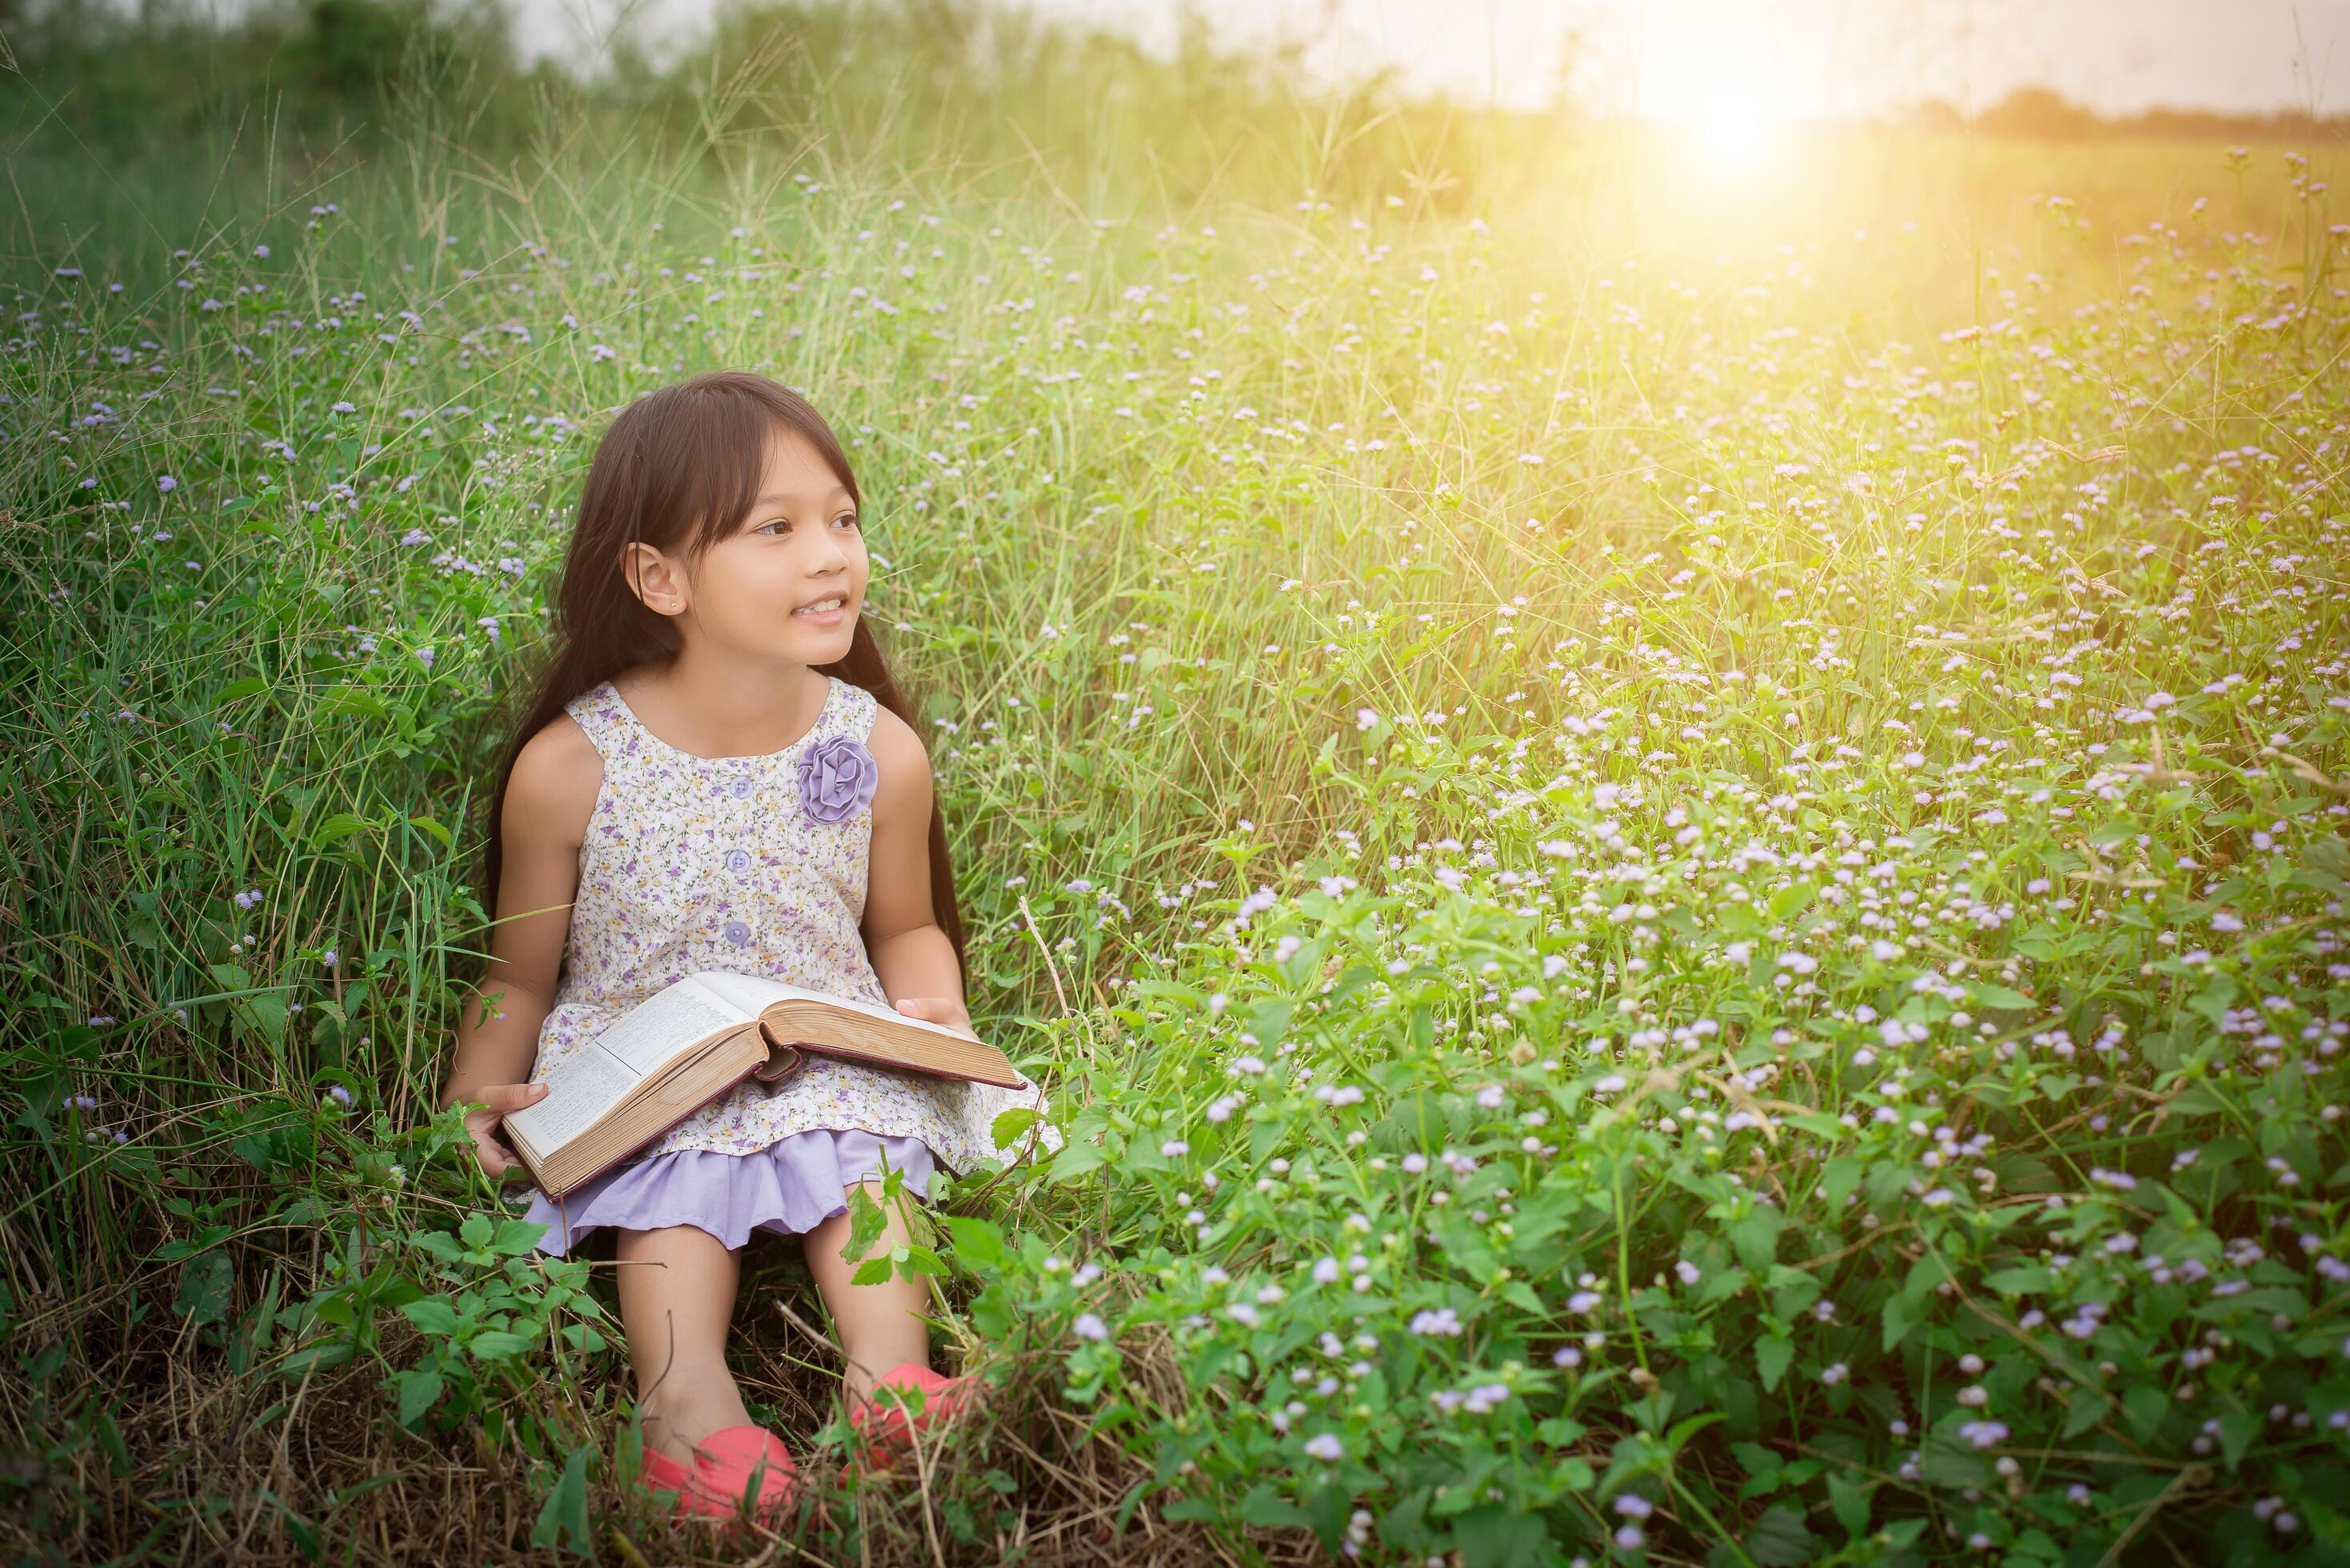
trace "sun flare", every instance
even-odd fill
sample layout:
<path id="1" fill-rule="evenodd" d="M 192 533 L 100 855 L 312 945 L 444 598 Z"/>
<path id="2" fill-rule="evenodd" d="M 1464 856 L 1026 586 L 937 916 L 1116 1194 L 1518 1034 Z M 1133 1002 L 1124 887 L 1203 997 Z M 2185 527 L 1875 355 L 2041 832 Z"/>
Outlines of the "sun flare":
<path id="1" fill-rule="evenodd" d="M 1730 167 L 1746 167 L 1766 157 L 1777 141 L 1783 119 L 1773 107 L 1754 94 L 1731 92 L 1716 97 L 1697 109 L 1688 119 L 1694 144 L 1709 161 Z"/>

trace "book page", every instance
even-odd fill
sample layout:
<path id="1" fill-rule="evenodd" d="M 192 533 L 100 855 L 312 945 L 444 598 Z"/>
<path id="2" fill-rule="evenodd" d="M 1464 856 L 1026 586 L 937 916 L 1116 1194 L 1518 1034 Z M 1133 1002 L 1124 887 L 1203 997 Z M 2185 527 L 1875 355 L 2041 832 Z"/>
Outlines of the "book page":
<path id="1" fill-rule="evenodd" d="M 713 991 L 693 975 L 651 996 L 597 1035 L 595 1042 L 641 1076 L 650 1076 L 713 1035 L 755 1020 L 756 1009 L 737 1010 L 729 996 Z"/>
<path id="2" fill-rule="evenodd" d="M 765 977 L 732 972 L 704 971 L 689 975 L 688 979 L 723 1001 L 727 1005 L 739 1008 L 743 1020 L 754 1019 L 773 1002 L 791 996 L 816 996 L 819 994 Z"/>
<path id="3" fill-rule="evenodd" d="M 722 971 L 699 971 L 689 977 L 755 1017 L 775 1002 L 786 999 L 816 1002 L 961 1041 L 966 1038 L 942 1026 L 862 999 L 812 990 L 762 977 Z"/>
<path id="4" fill-rule="evenodd" d="M 556 1065 L 545 1079 L 550 1091 L 543 1100 L 505 1116 L 507 1128 L 527 1139 L 541 1159 L 589 1127 L 639 1082 L 639 1074 L 590 1040 Z"/>

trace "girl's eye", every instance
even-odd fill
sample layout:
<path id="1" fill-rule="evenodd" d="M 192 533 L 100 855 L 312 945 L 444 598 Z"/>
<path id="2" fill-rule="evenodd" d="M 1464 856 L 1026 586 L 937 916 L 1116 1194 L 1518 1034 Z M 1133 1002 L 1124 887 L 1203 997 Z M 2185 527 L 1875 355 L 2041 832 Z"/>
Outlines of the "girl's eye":
<path id="1" fill-rule="evenodd" d="M 789 519 L 778 519 L 758 526 L 754 532 L 764 533 L 775 528 L 788 529 L 790 525 Z M 861 522 L 856 514 L 850 513 L 835 519 L 836 522 L 846 521 L 861 531 Z"/>

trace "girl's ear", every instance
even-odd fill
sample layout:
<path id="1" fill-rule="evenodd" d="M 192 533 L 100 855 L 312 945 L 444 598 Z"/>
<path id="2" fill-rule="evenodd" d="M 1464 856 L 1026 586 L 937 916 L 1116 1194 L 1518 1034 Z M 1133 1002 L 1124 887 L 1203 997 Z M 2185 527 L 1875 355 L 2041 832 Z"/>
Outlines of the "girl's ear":
<path id="1" fill-rule="evenodd" d="M 665 553 L 639 539 L 623 546 L 622 576 L 639 599 L 657 613 L 673 616 L 683 612 L 691 598 L 683 574 Z"/>

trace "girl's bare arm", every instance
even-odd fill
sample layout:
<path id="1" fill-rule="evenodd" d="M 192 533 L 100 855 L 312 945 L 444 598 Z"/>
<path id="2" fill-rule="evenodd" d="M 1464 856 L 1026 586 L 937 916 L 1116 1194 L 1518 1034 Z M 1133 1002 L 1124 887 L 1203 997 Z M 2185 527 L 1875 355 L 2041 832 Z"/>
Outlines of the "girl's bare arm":
<path id="1" fill-rule="evenodd" d="M 450 1074 L 440 1105 L 481 1101 L 484 1090 L 524 1084 L 533 1068 L 542 1023 L 551 1009 L 577 885 L 579 851 L 601 783 L 601 757 L 574 722 L 563 715 L 527 742 L 516 758 L 503 807 L 503 859 L 488 960 L 479 998 L 463 1011 Z"/>
<path id="2" fill-rule="evenodd" d="M 919 736 L 900 717 L 885 709 L 877 713 L 867 742 L 879 772 L 868 856 L 868 891 L 859 929 L 877 977 L 892 1002 L 917 1001 L 936 1005 L 920 1010 L 917 1015 L 968 1032 L 969 1019 L 956 952 L 933 908 L 929 839 L 936 795 L 927 756 Z"/>

